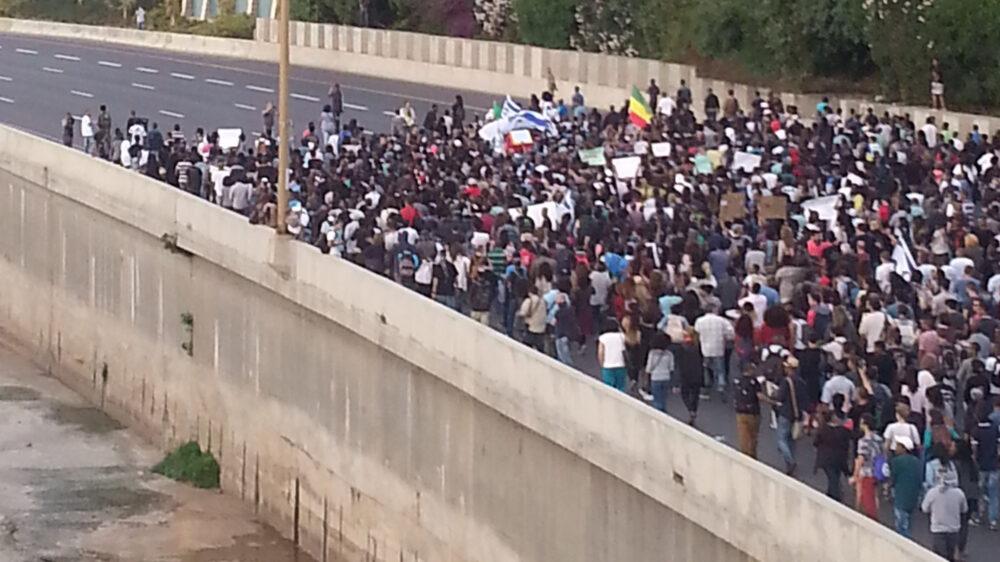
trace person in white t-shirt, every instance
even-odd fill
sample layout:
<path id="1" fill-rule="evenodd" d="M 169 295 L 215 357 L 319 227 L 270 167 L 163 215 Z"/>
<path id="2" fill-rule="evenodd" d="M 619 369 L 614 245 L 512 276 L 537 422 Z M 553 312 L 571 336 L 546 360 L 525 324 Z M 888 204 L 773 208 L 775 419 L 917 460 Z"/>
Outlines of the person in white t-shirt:
<path id="1" fill-rule="evenodd" d="M 607 318 L 605 322 L 602 333 L 598 339 L 598 361 L 601 367 L 603 382 L 624 392 L 626 388 L 627 373 L 625 356 L 626 352 L 625 336 L 615 319 Z"/>
<path id="2" fill-rule="evenodd" d="M 90 112 L 88 109 L 81 119 L 81 135 L 83 139 L 83 151 L 87 154 L 91 154 L 91 150 L 93 146 L 94 136 L 93 120 Z"/>
<path id="3" fill-rule="evenodd" d="M 910 407 L 903 403 L 897 403 L 895 409 L 895 413 L 896 421 L 887 425 L 884 431 L 883 436 L 887 452 L 895 450 L 896 444 L 899 438 L 909 438 L 914 444 L 918 444 L 922 442 L 916 427 L 907 421 L 910 411 Z"/>
<path id="4" fill-rule="evenodd" d="M 671 116 L 677 106 L 676 101 L 668 95 L 664 95 L 657 100 L 656 109 L 657 113 L 667 117 Z"/>
<path id="5" fill-rule="evenodd" d="M 934 149 L 937 141 L 937 128 L 934 122 L 935 117 L 931 116 L 927 118 L 926 124 L 921 127 L 921 130 L 924 134 L 928 148 Z"/>

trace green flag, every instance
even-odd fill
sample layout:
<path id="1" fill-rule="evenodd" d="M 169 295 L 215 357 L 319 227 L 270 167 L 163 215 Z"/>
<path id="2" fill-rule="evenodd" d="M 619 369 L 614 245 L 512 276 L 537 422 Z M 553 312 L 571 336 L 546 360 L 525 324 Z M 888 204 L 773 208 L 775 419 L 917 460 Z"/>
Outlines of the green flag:
<path id="1" fill-rule="evenodd" d="M 495 120 L 500 118 L 502 113 L 502 109 L 500 104 L 496 101 L 494 101 L 493 106 L 492 113 L 493 111 L 493 119 Z"/>

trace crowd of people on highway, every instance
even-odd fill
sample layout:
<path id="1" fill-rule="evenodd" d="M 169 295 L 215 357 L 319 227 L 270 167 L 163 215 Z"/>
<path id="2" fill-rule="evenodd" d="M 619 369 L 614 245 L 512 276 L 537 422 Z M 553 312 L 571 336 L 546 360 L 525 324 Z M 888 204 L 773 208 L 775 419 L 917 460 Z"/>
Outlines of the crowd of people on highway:
<path id="1" fill-rule="evenodd" d="M 292 149 L 286 231 L 297 239 L 391 279 L 572 366 L 597 368 L 602 381 L 665 412 L 678 394 L 687 421 L 695 426 L 700 402 L 718 397 L 735 407 L 740 450 L 754 458 L 762 425 L 773 427 L 788 475 L 797 472 L 807 442 L 815 448 L 814 469 L 827 475 L 827 495 L 840 501 L 847 482 L 858 510 L 877 519 L 880 502 L 891 501 L 895 530 L 909 538 L 914 511 L 929 512 L 935 552 L 950 560 L 964 560 L 969 526 L 998 530 L 1000 420 L 1000 139 L 978 130 L 957 131 L 947 123 L 914 123 L 909 116 L 835 107 L 825 100 L 810 108 L 785 105 L 779 95 L 758 93 L 750 101 L 711 92 L 697 103 L 685 83 L 669 94 L 652 80 L 645 92 L 654 117 L 644 129 L 629 120 L 628 105 L 602 112 L 587 106 L 578 87 L 567 100 L 557 98 L 553 88 L 525 104 L 554 124 L 521 137 L 483 138 L 479 130 L 500 114 L 471 115 L 460 97 L 442 112 L 435 106 L 421 119 L 406 103 L 385 135 L 366 131 L 354 120 L 342 124 L 343 96 L 335 86 L 316 121 L 300 131 Z M 275 226 L 278 177 L 273 108 L 264 110 L 260 136 L 160 128 L 132 115 L 123 130 L 114 128 L 105 108 L 81 122 L 85 149 L 263 223 Z M 74 118 L 67 115 L 68 143 L 72 144 Z"/>

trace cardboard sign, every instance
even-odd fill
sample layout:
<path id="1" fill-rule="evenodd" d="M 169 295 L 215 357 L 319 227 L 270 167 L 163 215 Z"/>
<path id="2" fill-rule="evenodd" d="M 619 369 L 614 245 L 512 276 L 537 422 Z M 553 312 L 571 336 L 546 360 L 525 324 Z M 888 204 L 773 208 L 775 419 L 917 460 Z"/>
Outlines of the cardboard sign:
<path id="1" fill-rule="evenodd" d="M 719 217 L 721 223 L 729 222 L 739 220 L 745 217 L 746 213 L 746 195 L 743 193 L 725 193 L 720 200 Z"/>
<path id="2" fill-rule="evenodd" d="M 763 219 L 770 219 L 783 220 L 787 219 L 787 198 L 783 196 L 762 196 L 758 202 L 759 210 L 759 216 Z"/>
<path id="3" fill-rule="evenodd" d="M 631 179 L 637 176 L 641 162 L 641 158 L 637 156 L 632 156 L 613 159 L 612 162 L 614 168 L 616 177 L 620 179 Z"/>
<path id="4" fill-rule="evenodd" d="M 606 165 L 606 160 L 603 147 L 598 147 L 596 148 L 580 150 L 579 153 L 579 157 L 581 161 L 589 166 L 598 166 L 602 167 Z"/>

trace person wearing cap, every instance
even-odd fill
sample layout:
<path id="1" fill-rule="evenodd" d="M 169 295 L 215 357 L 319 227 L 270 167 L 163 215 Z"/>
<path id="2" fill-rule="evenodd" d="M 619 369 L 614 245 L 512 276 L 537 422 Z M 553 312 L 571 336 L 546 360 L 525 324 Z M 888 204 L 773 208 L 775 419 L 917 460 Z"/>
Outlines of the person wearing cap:
<path id="1" fill-rule="evenodd" d="M 894 438 L 893 450 L 895 454 L 889 461 L 892 484 L 893 512 L 895 531 L 904 537 L 911 538 L 911 530 L 912 518 L 918 504 L 922 488 L 923 479 L 921 463 L 914 453 L 915 443 L 911 437 L 900 435 Z"/>
<path id="2" fill-rule="evenodd" d="M 798 374 L 799 362 L 793 355 L 786 355 L 781 363 L 784 375 L 777 384 L 777 388 L 773 396 L 763 398 L 772 406 L 776 416 L 777 448 L 785 463 L 785 473 L 792 476 L 797 466 L 796 457 L 796 440 L 801 434 L 801 425 L 808 402 L 808 396 L 805 382 Z"/>

